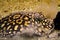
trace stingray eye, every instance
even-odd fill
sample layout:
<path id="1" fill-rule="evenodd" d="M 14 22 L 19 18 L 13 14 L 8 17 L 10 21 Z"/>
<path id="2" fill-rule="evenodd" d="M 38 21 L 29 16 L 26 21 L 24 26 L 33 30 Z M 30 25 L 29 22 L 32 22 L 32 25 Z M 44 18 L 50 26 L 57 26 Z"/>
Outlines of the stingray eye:
<path id="1" fill-rule="evenodd" d="M 23 20 L 22 19 L 18 19 L 17 21 L 16 19 L 16 23 L 21 24 Z"/>
<path id="2" fill-rule="evenodd" d="M 15 15 L 14 14 L 13 19 L 16 19 L 20 17 L 20 15 Z"/>

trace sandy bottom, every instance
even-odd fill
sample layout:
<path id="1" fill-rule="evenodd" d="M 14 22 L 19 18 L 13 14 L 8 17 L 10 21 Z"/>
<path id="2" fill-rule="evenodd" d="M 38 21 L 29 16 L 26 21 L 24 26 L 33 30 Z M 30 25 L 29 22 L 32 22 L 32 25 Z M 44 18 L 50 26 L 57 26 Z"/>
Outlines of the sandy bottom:
<path id="1" fill-rule="evenodd" d="M 58 11 L 59 10 L 60 10 L 58 6 L 60 3 L 60 1 L 58 0 L 52 0 L 54 1 L 50 0 L 44 0 L 46 1 L 42 0 L 43 1 L 37 0 L 32 0 L 34 1 L 30 0 L 29 1 L 27 0 L 23 1 L 25 0 L 3 0 L 5 1 L 1 0 L 0 1 L 0 18 L 2 18 L 8 15 L 12 12 L 19 11 L 30 11 L 28 12 L 32 11 L 43 12 L 44 15 L 48 18 L 54 19 Z M 12 38 L 6 38 L 8 39 L 4 38 L 0 38 L 0 40 L 60 40 L 60 37 L 56 37 L 58 36 L 52 38 L 40 37 L 29 37 L 31 38 L 27 37 L 16 36 Z M 55 34 L 55 33 L 54 32 L 54 34 Z M 52 35 L 53 35 L 53 34 L 52 33 Z"/>
<path id="2" fill-rule="evenodd" d="M 46 36 L 42 37 L 38 37 L 34 36 L 36 37 L 31 37 L 21 36 L 17 35 L 12 38 L 0 38 L 0 40 L 60 40 L 60 36 L 57 35 L 57 33 L 60 33 L 60 32 L 55 31 L 48 37 Z"/>

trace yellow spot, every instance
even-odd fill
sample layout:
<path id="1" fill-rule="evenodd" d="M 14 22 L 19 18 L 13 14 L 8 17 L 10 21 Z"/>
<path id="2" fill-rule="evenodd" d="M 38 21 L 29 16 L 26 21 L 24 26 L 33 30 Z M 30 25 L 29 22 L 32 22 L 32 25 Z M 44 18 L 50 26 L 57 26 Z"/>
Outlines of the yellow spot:
<path id="1" fill-rule="evenodd" d="M 6 24 L 9 25 L 9 23 Z"/>
<path id="2" fill-rule="evenodd" d="M 7 21 L 4 21 L 5 24 Z"/>
<path id="3" fill-rule="evenodd" d="M 21 16 L 19 15 L 14 15 L 13 19 L 19 18 Z"/>
<path id="4" fill-rule="evenodd" d="M 24 29 L 25 28 L 21 28 L 20 31 L 23 31 Z"/>
<path id="5" fill-rule="evenodd" d="M 20 27 L 23 27 L 23 25 L 20 25 Z"/>
<path id="6" fill-rule="evenodd" d="M 34 14 L 32 14 L 32 17 L 34 17 Z"/>
<path id="7" fill-rule="evenodd" d="M 32 16 L 29 16 L 30 19 Z"/>
<path id="8" fill-rule="evenodd" d="M 45 25 L 45 23 L 42 24 Z"/>
<path id="9" fill-rule="evenodd" d="M 30 21 L 27 22 L 30 23 Z"/>
<path id="10" fill-rule="evenodd" d="M 13 21 L 9 23 L 13 23 L 11 24 L 15 25 L 15 22 Z"/>
<path id="11" fill-rule="evenodd" d="M 40 24 L 37 25 L 40 26 Z"/>
<path id="12" fill-rule="evenodd" d="M 40 28 L 38 28 L 38 31 L 41 32 L 43 30 Z"/>
<path id="13" fill-rule="evenodd" d="M 49 28 L 52 28 L 51 24 L 50 26 L 49 24 Z"/>
<path id="14" fill-rule="evenodd" d="M 24 24 L 26 26 L 28 26 L 28 22 L 26 20 Z"/>
<path id="15" fill-rule="evenodd" d="M 6 30 L 6 27 L 2 28 L 5 30 Z"/>
<path id="16" fill-rule="evenodd" d="M 34 22 L 34 19 L 31 20 Z"/>
<path id="17" fill-rule="evenodd" d="M 41 26 L 41 28 L 44 28 L 44 26 Z"/>
<path id="18" fill-rule="evenodd" d="M 48 31 L 50 29 L 46 28 L 45 29 L 44 31 Z"/>
<path id="19" fill-rule="evenodd" d="M 10 21 L 11 21 L 10 17 L 9 20 Z"/>
<path id="20" fill-rule="evenodd" d="M 32 25 L 34 25 L 34 22 L 32 22 Z"/>
<path id="21" fill-rule="evenodd" d="M 46 18 L 45 21 L 46 22 L 47 22 Z"/>
<path id="22" fill-rule="evenodd" d="M 10 15 L 9 17 L 11 17 Z"/>
<path id="23" fill-rule="evenodd" d="M 51 29 L 52 26 L 46 26 L 47 29 Z"/>
<path id="24" fill-rule="evenodd" d="M 28 20 L 28 17 L 25 17 L 24 20 Z"/>
<path id="25" fill-rule="evenodd" d="M 16 25 L 14 29 L 15 30 L 17 30 L 18 29 L 18 25 Z"/>
<path id="26" fill-rule="evenodd" d="M 2 24 L 1 27 L 2 27 L 6 24 Z"/>
<path id="27" fill-rule="evenodd" d="M 14 21 L 13 24 L 14 25 L 15 25 Z"/>
<path id="28" fill-rule="evenodd" d="M 11 33 L 11 32 L 12 31 L 8 32 Z"/>
<path id="29" fill-rule="evenodd" d="M 37 24 L 38 24 L 36 21 L 34 22 Z"/>
<path id="30" fill-rule="evenodd" d="M 10 32 L 12 29 L 11 27 Z"/>
<path id="31" fill-rule="evenodd" d="M 8 26 L 7 30 L 9 30 L 9 29 L 11 26 L 12 25 Z"/>

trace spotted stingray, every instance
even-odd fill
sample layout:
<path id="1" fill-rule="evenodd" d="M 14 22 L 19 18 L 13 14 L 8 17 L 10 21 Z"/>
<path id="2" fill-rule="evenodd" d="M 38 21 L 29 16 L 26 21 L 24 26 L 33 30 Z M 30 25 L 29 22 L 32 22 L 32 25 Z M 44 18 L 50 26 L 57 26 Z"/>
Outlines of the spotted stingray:
<path id="1" fill-rule="evenodd" d="M 17 35 L 15 34 L 26 35 L 32 36 L 36 35 L 40 36 L 47 35 L 50 33 L 51 33 L 51 32 L 54 28 L 53 21 L 47 18 L 40 12 L 13 12 L 13 13 L 5 17 L 0 20 L 0 34 L 2 37 L 6 37 L 11 36 L 11 37 Z"/>

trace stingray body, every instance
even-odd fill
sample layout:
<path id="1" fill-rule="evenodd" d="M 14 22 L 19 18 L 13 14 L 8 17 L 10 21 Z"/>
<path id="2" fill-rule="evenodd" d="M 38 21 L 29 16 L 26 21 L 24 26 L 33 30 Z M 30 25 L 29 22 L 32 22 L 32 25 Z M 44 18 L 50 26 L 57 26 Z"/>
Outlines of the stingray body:
<path id="1" fill-rule="evenodd" d="M 0 20 L 0 34 L 2 37 L 13 36 L 17 34 L 18 33 L 21 35 L 30 35 L 28 36 L 36 35 L 40 36 L 49 34 L 54 28 L 53 23 L 54 22 L 44 17 L 44 14 L 43 16 L 41 12 L 15 12 L 5 17 Z"/>

